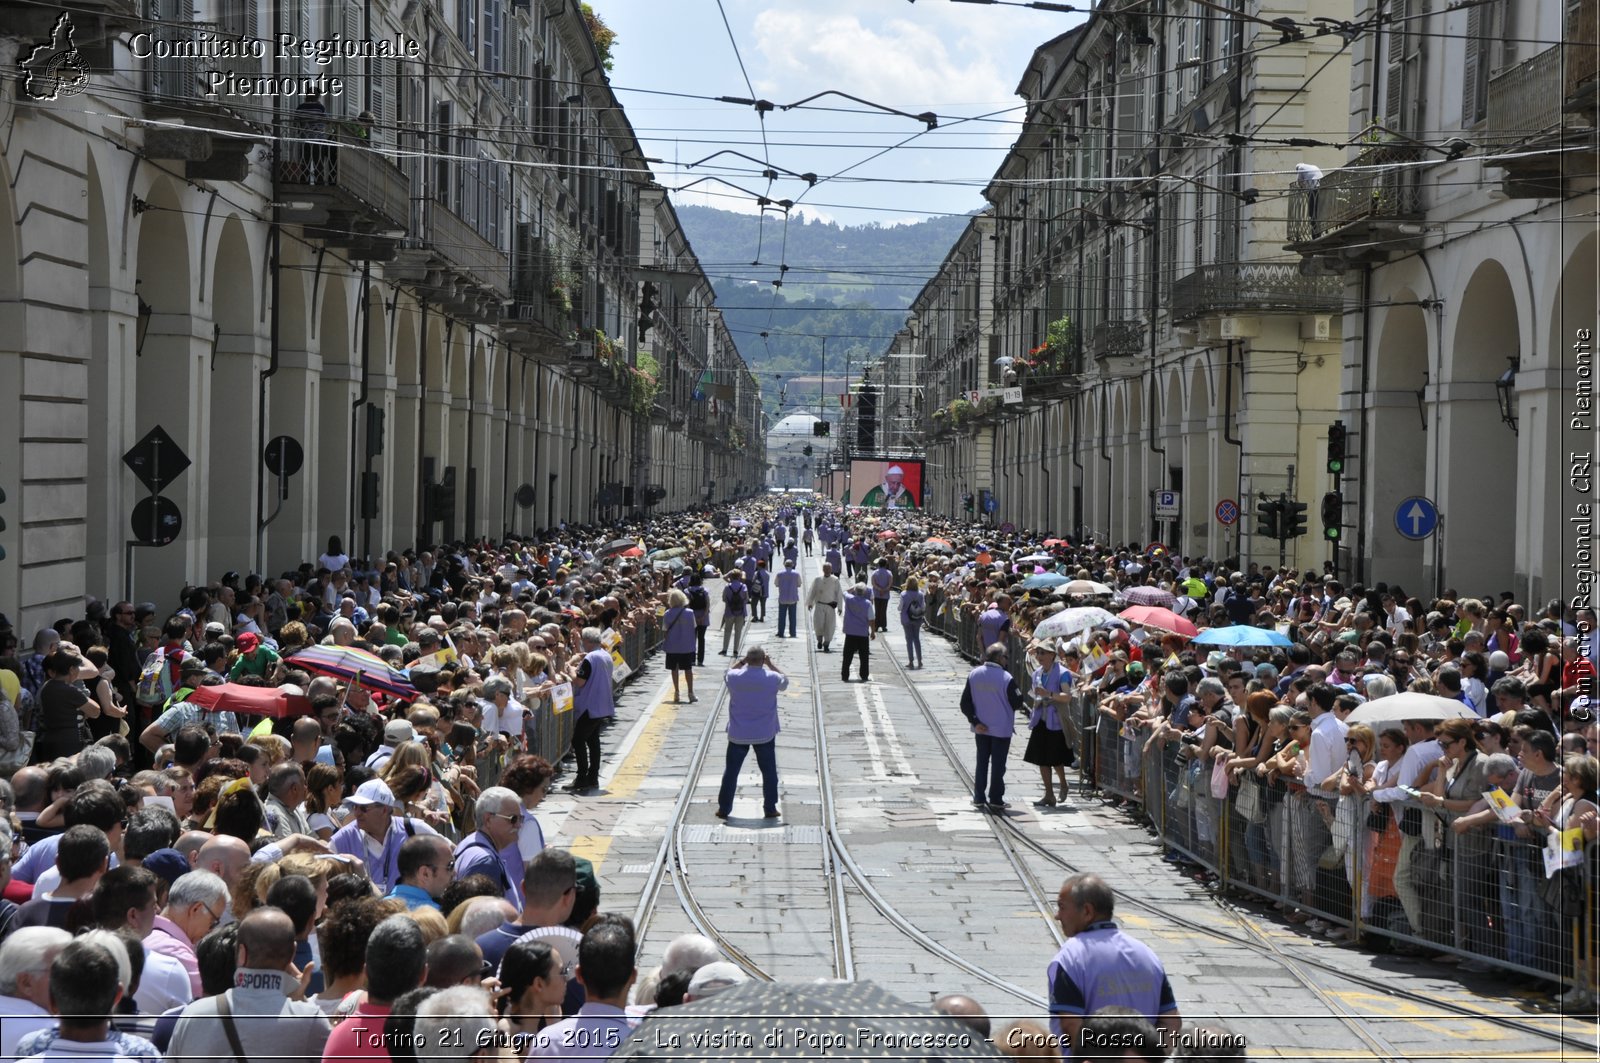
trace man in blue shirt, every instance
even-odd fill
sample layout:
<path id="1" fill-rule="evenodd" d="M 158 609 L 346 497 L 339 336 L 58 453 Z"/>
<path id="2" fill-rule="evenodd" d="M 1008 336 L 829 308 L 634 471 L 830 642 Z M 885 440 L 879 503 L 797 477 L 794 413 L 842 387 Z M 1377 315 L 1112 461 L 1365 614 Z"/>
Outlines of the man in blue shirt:
<path id="1" fill-rule="evenodd" d="M 738 775 L 748 753 L 753 749 L 762 775 L 765 819 L 777 819 L 778 779 L 774 739 L 780 728 L 777 703 L 777 695 L 788 687 L 789 681 L 760 647 L 750 647 L 742 661 L 727 672 L 725 679 L 729 694 L 727 734 L 729 741 L 716 814 L 719 819 L 728 819 L 737 785 Z"/>
<path id="2" fill-rule="evenodd" d="M 1095 874 L 1078 874 L 1066 879 L 1058 896 L 1057 918 L 1067 939 L 1047 968 L 1049 1008 L 1053 1032 L 1062 1038 L 1063 1052 L 1070 1052 L 1086 1016 L 1108 1007 L 1128 1008 L 1174 1036 L 1181 1028 L 1181 1016 L 1161 961 L 1149 947 L 1123 933 L 1113 920 L 1114 892 Z"/>
<path id="3" fill-rule="evenodd" d="M 397 864 L 400 878 L 387 895 L 405 902 L 409 911 L 425 906 L 440 910 L 437 899 L 452 880 L 453 858 L 448 840 L 439 835 L 418 835 L 407 839 L 401 844 Z"/>
<path id="4" fill-rule="evenodd" d="M 801 578 L 796 569 L 796 559 L 790 557 L 785 560 L 785 567 L 772 577 L 778 591 L 778 638 L 797 637 L 797 612 L 800 599 Z M 787 621 L 788 636 L 784 634 Z"/>
<path id="5" fill-rule="evenodd" d="M 506 901 L 520 909 L 523 904 L 521 885 L 523 866 L 519 842 L 522 820 L 522 808 L 519 796 L 506 787 L 494 786 L 482 791 L 475 802 L 475 819 L 477 830 L 465 837 L 454 849 L 455 877 L 465 878 L 473 874 L 483 874 L 501 886 Z"/>

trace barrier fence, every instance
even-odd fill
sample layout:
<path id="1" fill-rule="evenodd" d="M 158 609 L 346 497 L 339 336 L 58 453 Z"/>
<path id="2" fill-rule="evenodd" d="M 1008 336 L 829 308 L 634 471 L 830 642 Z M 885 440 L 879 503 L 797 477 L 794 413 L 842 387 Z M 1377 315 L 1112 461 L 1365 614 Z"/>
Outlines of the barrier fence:
<path id="1" fill-rule="evenodd" d="M 1592 840 L 1574 857 L 1574 865 L 1547 876 L 1542 831 L 1502 824 L 1458 833 L 1449 826 L 1457 817 L 1410 800 L 1381 802 L 1360 794 L 1325 800 L 1297 782 L 1267 781 L 1252 772 L 1226 778 L 1171 734 L 1152 743 L 1150 730 L 1136 730 L 1091 695 L 1079 692 L 1062 716 L 1082 788 L 1128 804 L 1150 823 L 1171 855 L 1223 889 L 1256 895 L 1292 912 L 1291 921 L 1316 918 L 1372 946 L 1459 957 L 1470 971 L 1491 967 L 1591 991 L 1596 989 L 1597 865 L 1600 849 Z M 980 657 L 976 617 L 931 587 L 926 626 L 952 640 L 964 658 Z M 1026 690 L 1029 666 L 1024 639 L 1009 638 L 1011 669 Z"/>

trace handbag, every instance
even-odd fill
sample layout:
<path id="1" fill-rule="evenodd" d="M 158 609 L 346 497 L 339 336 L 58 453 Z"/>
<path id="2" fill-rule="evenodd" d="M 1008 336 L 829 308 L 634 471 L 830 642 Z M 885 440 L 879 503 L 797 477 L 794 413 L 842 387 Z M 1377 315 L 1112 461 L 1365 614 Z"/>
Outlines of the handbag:
<path id="1" fill-rule="evenodd" d="M 8 777 L 29 764 L 34 746 L 35 736 L 34 731 L 20 731 L 18 747 L 12 751 L 0 751 L 0 774 Z"/>
<path id="2" fill-rule="evenodd" d="M 1266 811 L 1261 784 L 1253 779 L 1247 779 L 1242 782 L 1235 805 L 1236 810 L 1246 823 L 1253 825 L 1263 823 L 1266 818 Z"/>
<path id="3" fill-rule="evenodd" d="M 1214 760 L 1211 775 L 1211 796 L 1222 801 L 1227 798 L 1230 790 L 1230 780 L 1226 765 L 1227 758 L 1219 757 Z"/>

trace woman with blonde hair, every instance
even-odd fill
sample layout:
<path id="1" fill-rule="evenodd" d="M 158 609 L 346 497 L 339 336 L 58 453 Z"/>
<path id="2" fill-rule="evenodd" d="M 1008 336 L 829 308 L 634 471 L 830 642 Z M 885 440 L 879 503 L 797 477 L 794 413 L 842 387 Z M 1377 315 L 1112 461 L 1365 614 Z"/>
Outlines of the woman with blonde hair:
<path id="1" fill-rule="evenodd" d="M 425 788 L 417 796 L 415 803 L 429 824 L 437 829 L 447 830 L 451 827 L 452 811 L 450 800 L 444 792 L 434 771 L 433 758 L 426 744 L 420 741 L 408 741 L 397 747 L 393 756 L 384 766 L 379 776 L 393 791 L 397 781 L 406 768 L 419 768 L 427 773 Z"/>
<path id="2" fill-rule="evenodd" d="M 662 645 L 666 666 L 670 674 L 674 692 L 673 701 L 677 704 L 681 699 L 679 690 L 680 674 L 687 688 L 689 702 L 698 701 L 694 691 L 693 671 L 696 649 L 696 618 L 693 610 L 689 608 L 687 594 L 675 588 L 666 593 L 666 609 L 661 622 L 663 637 Z"/>
<path id="3" fill-rule="evenodd" d="M 267 733 L 250 737 L 245 744 L 256 746 L 262 749 L 266 756 L 266 767 L 268 771 L 273 767 L 285 760 L 291 755 L 292 749 L 291 743 L 280 735 Z"/>

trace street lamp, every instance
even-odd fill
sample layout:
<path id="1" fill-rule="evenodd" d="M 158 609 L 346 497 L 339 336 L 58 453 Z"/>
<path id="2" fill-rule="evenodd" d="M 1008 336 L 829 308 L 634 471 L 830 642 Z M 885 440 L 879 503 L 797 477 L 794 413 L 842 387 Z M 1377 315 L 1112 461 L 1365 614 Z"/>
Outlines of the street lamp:
<path id="1" fill-rule="evenodd" d="M 1508 357 L 1509 368 L 1500 375 L 1495 384 L 1497 399 L 1502 420 L 1511 429 L 1514 435 L 1518 433 L 1518 423 L 1515 392 L 1515 382 L 1517 367 L 1517 357 Z"/>

